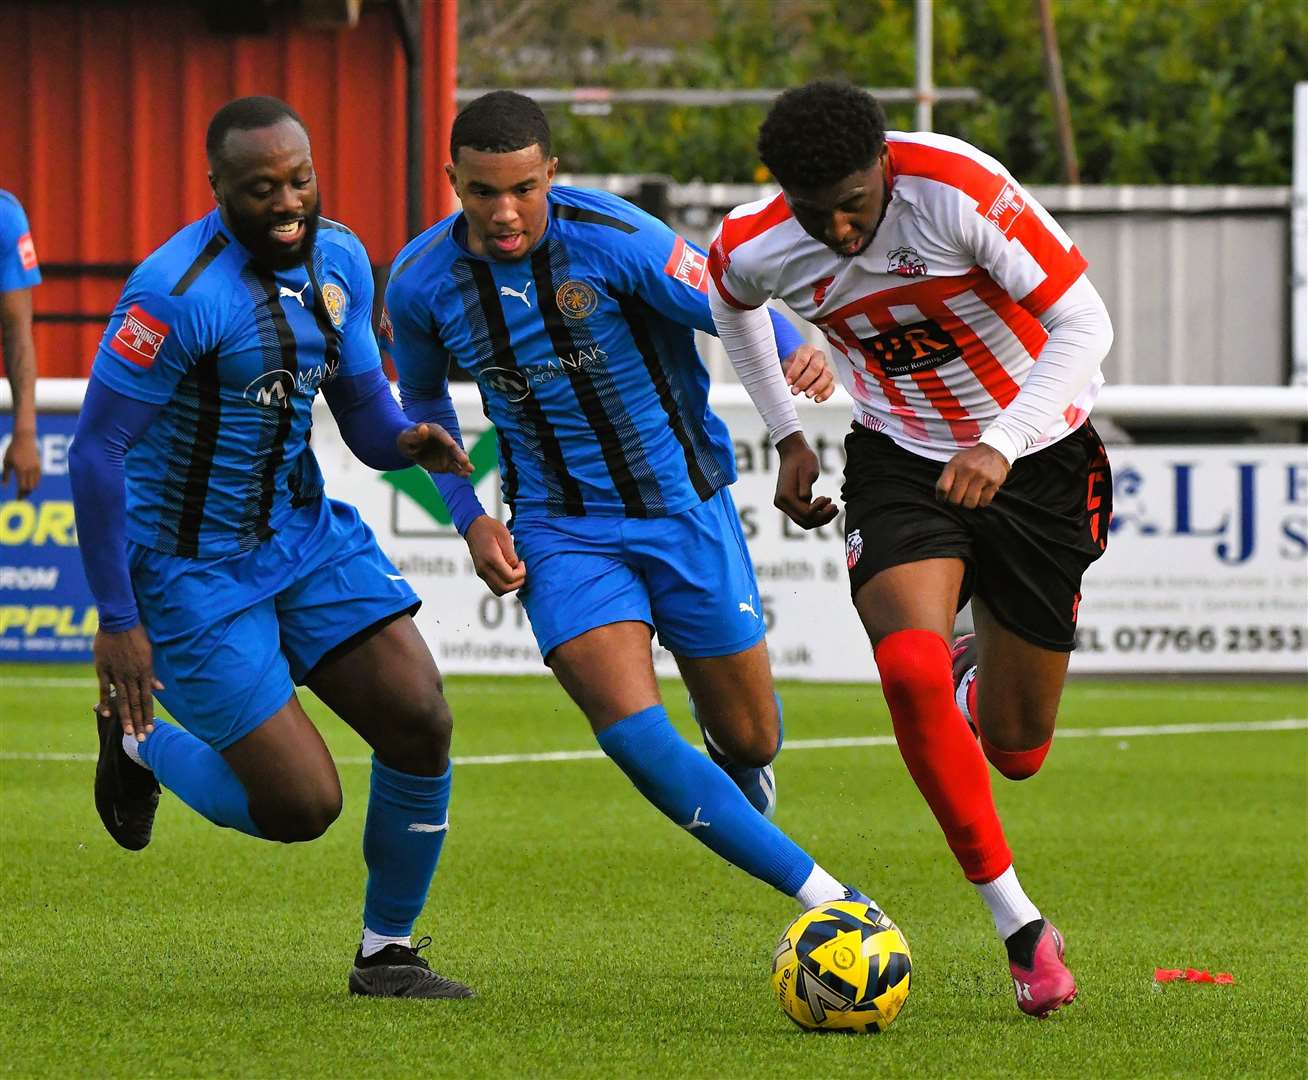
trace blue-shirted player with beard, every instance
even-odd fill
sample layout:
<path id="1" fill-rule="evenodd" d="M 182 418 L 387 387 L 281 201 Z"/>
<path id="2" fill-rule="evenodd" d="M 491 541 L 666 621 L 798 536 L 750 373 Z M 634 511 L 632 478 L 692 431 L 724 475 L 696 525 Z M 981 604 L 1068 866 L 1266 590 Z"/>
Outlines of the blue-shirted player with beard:
<path id="1" fill-rule="evenodd" d="M 233 100 L 214 115 L 205 140 L 217 209 L 177 233 L 131 274 L 96 357 L 69 462 L 83 559 L 102 619 L 95 643 L 100 743 L 94 798 L 105 827 L 119 844 L 135 851 L 149 842 L 161 784 L 214 823 L 264 839 L 291 842 L 317 838 L 340 813 L 342 794 L 332 758 L 294 693 L 306 684 L 375 749 L 363 848 L 368 872 L 361 943 L 348 984 L 355 994 L 436 998 L 471 997 L 468 987 L 432 972 L 409 938 L 427 895 L 448 826 L 450 717 L 436 667 L 410 616 L 419 602 L 352 507 L 326 497 L 308 440 L 314 396 L 322 389 L 351 451 L 378 470 L 412 465 L 466 474 L 471 465 L 451 436 L 433 425 L 409 425 L 390 394 L 371 327 L 373 284 L 366 252 L 350 230 L 319 216 L 317 186 L 306 128 L 290 106 L 272 97 Z M 155 693 L 184 728 L 153 718 Z"/>
<path id="2" fill-rule="evenodd" d="M 730 434 L 707 405 L 708 376 L 694 348 L 693 329 L 714 330 L 705 290 L 706 258 L 659 221 L 606 192 L 550 187 L 556 164 L 544 115 L 530 98 L 504 91 L 484 95 L 461 112 L 453 125 L 447 171 L 464 209 L 413 240 L 396 258 L 385 304 L 403 402 L 410 418 L 458 431 L 446 379 L 451 360 L 475 377 L 498 435 L 504 495 L 514 514 L 509 529 L 485 513 L 466 477 L 434 476 L 483 580 L 499 595 L 518 589 L 545 660 L 588 718 L 601 746 L 652 803 L 719 855 L 808 906 L 853 895 L 769 821 L 774 792 L 770 767 L 781 741 L 780 707 L 774 694 L 754 573 L 728 487 L 736 475 Z M 677 659 L 714 761 L 698 753 L 672 727 L 660 699 L 649 648 L 652 629 Z M 819 354 L 778 318 L 778 346 L 794 389 L 825 398 L 832 382 Z"/>

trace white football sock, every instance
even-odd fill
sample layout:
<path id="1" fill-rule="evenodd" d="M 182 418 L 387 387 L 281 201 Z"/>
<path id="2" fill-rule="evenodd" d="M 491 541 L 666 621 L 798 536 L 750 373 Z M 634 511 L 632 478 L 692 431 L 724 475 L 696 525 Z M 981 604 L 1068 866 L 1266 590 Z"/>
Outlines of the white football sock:
<path id="1" fill-rule="evenodd" d="M 834 900 L 843 900 L 846 895 L 846 888 L 815 862 L 813 869 L 794 897 L 804 910 Z"/>
<path id="2" fill-rule="evenodd" d="M 989 909 L 1000 937 L 1005 940 L 1026 924 L 1041 918 L 1040 912 L 1027 896 L 1019 883 L 1014 867 L 1010 865 L 1008 869 L 996 879 L 988 883 L 974 885 Z"/>
<path id="3" fill-rule="evenodd" d="M 140 754 L 139 745 L 134 735 L 125 732 L 122 737 L 122 744 L 124 751 L 129 758 L 137 765 L 148 770 L 149 768 L 143 760 Z"/>
<path id="4" fill-rule="evenodd" d="M 365 927 L 363 931 L 361 950 L 362 956 L 366 958 L 378 952 L 389 944 L 396 944 L 407 947 L 411 946 L 411 937 L 406 935 L 402 937 L 379 935 Z"/>

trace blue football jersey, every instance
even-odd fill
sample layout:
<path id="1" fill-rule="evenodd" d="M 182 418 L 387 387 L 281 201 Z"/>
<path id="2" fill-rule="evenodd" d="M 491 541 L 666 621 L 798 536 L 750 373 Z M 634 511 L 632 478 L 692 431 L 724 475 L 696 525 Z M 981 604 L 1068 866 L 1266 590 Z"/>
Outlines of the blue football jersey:
<path id="1" fill-rule="evenodd" d="M 148 548 L 191 557 L 226 554 L 251 549 L 273 534 L 293 509 L 321 495 L 322 476 L 308 443 L 313 401 L 321 384 L 339 375 L 355 375 L 381 364 L 371 325 L 373 278 L 363 244 L 346 227 L 322 218 L 311 260 L 292 269 L 273 271 L 258 264 L 225 226 L 217 209 L 169 239 L 134 270 L 112 315 L 95 359 L 93 374 L 119 393 L 164 407 L 126 459 L 127 538 Z"/>
<path id="2" fill-rule="evenodd" d="M 420 234 L 397 255 L 386 295 L 386 317 L 403 400 L 443 393 L 451 360 L 477 380 L 486 414 L 497 429 L 504 499 L 517 517 L 594 515 L 653 517 L 689 510 L 735 479 L 734 452 L 727 428 L 708 408 L 709 377 L 694 345 L 693 328 L 714 332 L 706 291 L 706 257 L 662 223 L 619 197 L 595 190 L 555 187 L 550 193 L 546 233 L 523 260 L 502 261 L 469 252 L 466 221 L 459 213 Z"/>
<path id="3" fill-rule="evenodd" d="M 0 293 L 33 287 L 42 281 L 27 218 L 23 208 L 17 198 L 7 191 L 0 189 Z"/>

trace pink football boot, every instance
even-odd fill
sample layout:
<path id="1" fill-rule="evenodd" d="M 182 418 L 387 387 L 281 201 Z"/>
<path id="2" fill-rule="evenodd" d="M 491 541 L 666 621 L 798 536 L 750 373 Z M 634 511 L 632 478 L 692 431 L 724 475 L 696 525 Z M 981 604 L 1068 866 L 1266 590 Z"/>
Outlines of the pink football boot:
<path id="1" fill-rule="evenodd" d="M 1031 955 L 1030 967 L 1025 967 L 1010 954 L 1010 967 L 1018 1006 L 1023 1012 L 1041 1019 L 1074 1000 L 1078 992 L 1073 975 L 1063 962 L 1065 947 L 1061 933 L 1047 920 L 1043 920 L 1044 924 Z"/>

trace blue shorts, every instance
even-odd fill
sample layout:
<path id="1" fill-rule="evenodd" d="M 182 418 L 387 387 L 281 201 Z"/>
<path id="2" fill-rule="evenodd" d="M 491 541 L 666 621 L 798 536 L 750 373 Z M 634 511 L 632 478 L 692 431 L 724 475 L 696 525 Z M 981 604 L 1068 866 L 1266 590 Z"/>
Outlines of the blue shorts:
<path id="1" fill-rule="evenodd" d="M 155 673 L 166 688 L 156 696 L 179 722 L 215 749 L 223 750 L 259 726 L 282 707 L 313 668 L 330 650 L 384 619 L 418 609 L 418 597 L 380 549 L 373 534 L 351 505 L 324 498 L 298 509 L 274 536 L 248 552 L 208 559 L 180 557 L 128 543 L 133 586 L 143 622 L 153 647 Z"/>
<path id="2" fill-rule="evenodd" d="M 725 486 L 703 503 L 683 513 L 660 518 L 584 517 L 517 520 L 513 530 L 516 552 L 526 562 L 527 578 L 520 595 L 543 657 L 560 644 L 600 626 L 623 621 L 642 621 L 655 629 L 663 646 L 675 654 L 692 658 L 728 655 L 744 651 L 765 637 L 757 584 L 734 502 Z"/>

